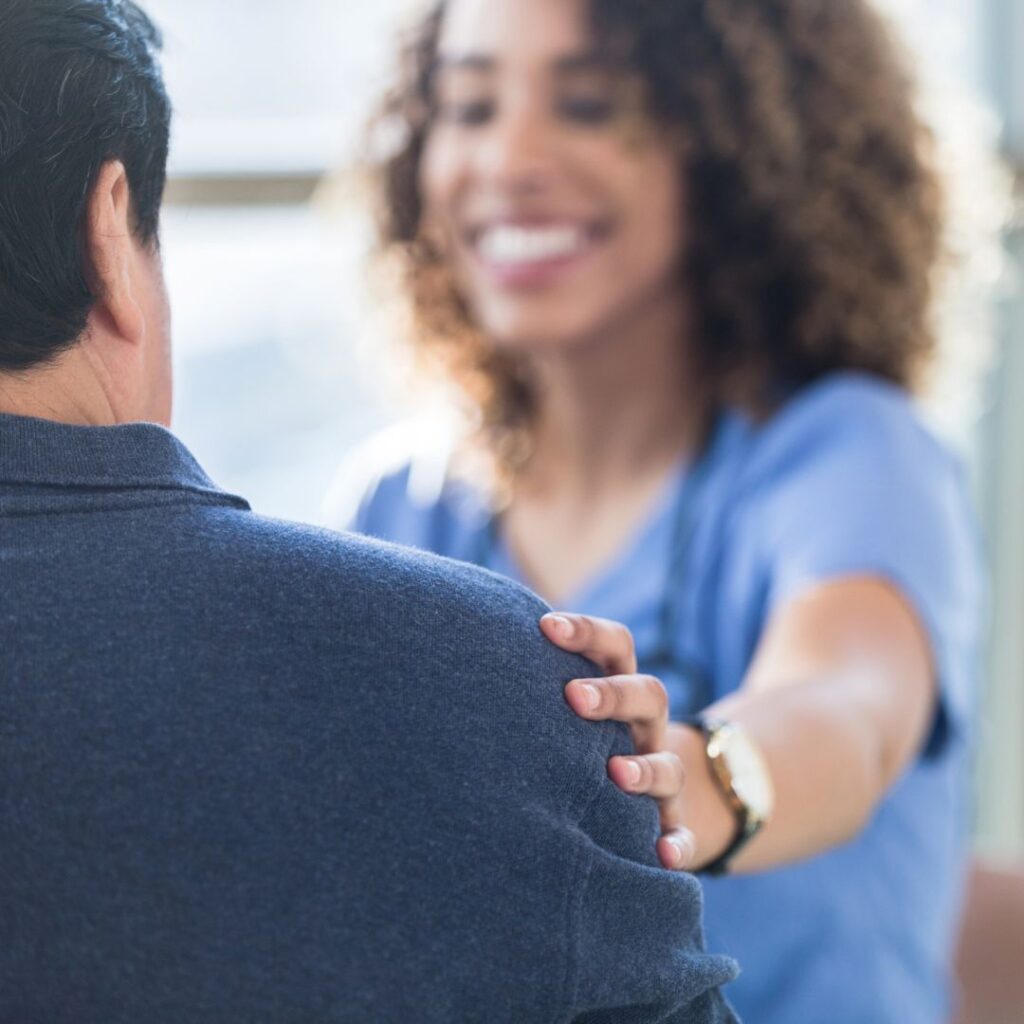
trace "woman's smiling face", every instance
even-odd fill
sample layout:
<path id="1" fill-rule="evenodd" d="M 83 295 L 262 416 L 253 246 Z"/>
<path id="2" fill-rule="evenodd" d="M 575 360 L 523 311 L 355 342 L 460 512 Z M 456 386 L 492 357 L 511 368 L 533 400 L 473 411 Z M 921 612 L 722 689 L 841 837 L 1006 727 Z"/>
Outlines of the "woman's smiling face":
<path id="1" fill-rule="evenodd" d="M 481 329 L 498 344 L 532 350 L 597 341 L 643 315 L 652 305 L 680 299 L 683 213 L 681 154 L 645 115 L 639 82 L 597 52 L 588 30 L 586 0 L 449 0 L 442 26 L 434 88 L 435 113 L 420 171 L 426 230 L 441 242 L 460 290 Z"/>

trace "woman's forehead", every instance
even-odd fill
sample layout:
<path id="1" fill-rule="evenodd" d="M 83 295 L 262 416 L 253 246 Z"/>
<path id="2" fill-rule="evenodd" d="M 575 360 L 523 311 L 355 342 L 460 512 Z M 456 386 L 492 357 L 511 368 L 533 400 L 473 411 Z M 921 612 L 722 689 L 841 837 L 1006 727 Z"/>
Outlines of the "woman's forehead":
<path id="1" fill-rule="evenodd" d="M 448 0 L 439 41 L 439 57 L 443 63 L 465 64 L 480 67 L 511 61 L 552 64 L 585 57 L 592 46 L 587 17 L 587 0 Z"/>

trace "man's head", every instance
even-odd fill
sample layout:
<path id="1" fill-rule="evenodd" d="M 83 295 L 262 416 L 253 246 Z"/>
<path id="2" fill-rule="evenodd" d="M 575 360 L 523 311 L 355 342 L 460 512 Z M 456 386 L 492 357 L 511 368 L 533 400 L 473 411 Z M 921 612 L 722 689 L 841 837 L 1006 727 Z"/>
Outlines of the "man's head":
<path id="1" fill-rule="evenodd" d="M 81 390 L 73 399 L 85 418 L 148 419 L 167 422 L 170 412 L 169 324 L 157 237 L 168 150 L 170 107 L 156 59 L 160 34 L 132 0 L 0 0 L 0 400 L 58 381 L 62 391 Z"/>

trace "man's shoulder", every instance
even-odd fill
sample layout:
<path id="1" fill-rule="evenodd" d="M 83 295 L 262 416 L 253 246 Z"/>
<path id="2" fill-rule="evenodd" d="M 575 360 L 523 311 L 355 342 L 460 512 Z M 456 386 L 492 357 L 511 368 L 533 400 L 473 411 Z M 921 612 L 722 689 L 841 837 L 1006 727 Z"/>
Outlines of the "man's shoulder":
<path id="1" fill-rule="evenodd" d="M 187 585 L 207 602 L 224 608 L 249 630 L 261 627 L 322 645 L 326 659 L 338 644 L 358 649 L 365 662 L 392 663 L 402 651 L 430 666 L 431 673 L 454 672 L 475 680 L 477 685 L 503 691 L 513 718 L 549 720 L 556 705 L 567 711 L 560 687 L 570 679 L 594 671 L 585 660 L 558 650 L 544 638 L 539 621 L 550 608 L 527 588 L 499 574 L 463 562 L 371 538 L 261 516 L 231 508 L 199 508 L 169 530 L 164 564 L 171 573 L 194 573 Z"/>
<path id="2" fill-rule="evenodd" d="M 260 516 L 231 508 L 195 509 L 196 523 L 177 530 L 178 542 L 189 548 L 189 558 L 218 568 L 234 579 L 289 591 L 292 597 L 322 600 L 333 598 L 348 602 L 354 598 L 386 600 L 391 607 L 428 602 L 439 611 L 457 611 L 484 619 L 498 617 L 505 622 L 527 619 L 535 623 L 548 609 L 544 602 L 526 588 L 498 574 L 458 561 L 357 534 Z"/>
<path id="3" fill-rule="evenodd" d="M 281 637 L 286 636 L 295 653 L 316 672 L 358 674 L 423 705 L 421 728 L 431 728 L 442 743 L 461 731 L 467 750 L 484 743 L 492 757 L 545 766 L 536 781 L 538 790 L 567 787 L 563 796 L 571 802 L 581 791 L 580 761 L 601 762 L 622 728 L 611 723 L 587 723 L 570 712 L 563 689 L 571 679 L 593 674 L 595 668 L 582 658 L 559 650 L 544 637 L 539 622 L 549 607 L 527 588 L 495 573 L 465 563 L 365 537 L 225 510 L 206 513 L 201 531 L 203 555 L 220 584 L 243 597 L 235 603 L 250 632 L 265 628 L 278 659 Z"/>

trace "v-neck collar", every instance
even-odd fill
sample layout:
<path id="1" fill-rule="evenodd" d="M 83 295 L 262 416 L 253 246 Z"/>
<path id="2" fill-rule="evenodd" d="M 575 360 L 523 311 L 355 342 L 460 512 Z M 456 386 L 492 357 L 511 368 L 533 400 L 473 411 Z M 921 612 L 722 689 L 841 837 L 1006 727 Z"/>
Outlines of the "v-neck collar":
<path id="1" fill-rule="evenodd" d="M 558 598 L 553 606 L 568 609 L 581 609 L 598 605 L 603 594 L 636 565 L 644 549 L 653 544 L 660 546 L 663 538 L 666 549 L 670 541 L 672 513 L 693 467 L 692 458 L 688 455 L 679 458 L 668 474 L 657 496 L 646 513 L 608 561 L 591 573 L 564 598 Z M 523 569 L 500 529 L 491 529 L 491 540 L 488 567 L 529 587 L 535 586 Z M 544 599 L 552 603 L 547 595 L 541 594 Z"/>

